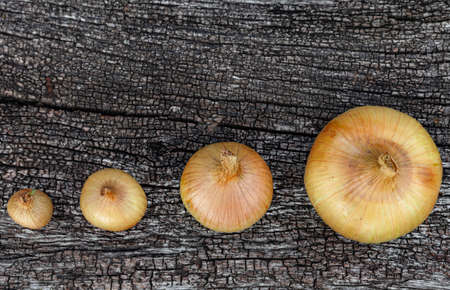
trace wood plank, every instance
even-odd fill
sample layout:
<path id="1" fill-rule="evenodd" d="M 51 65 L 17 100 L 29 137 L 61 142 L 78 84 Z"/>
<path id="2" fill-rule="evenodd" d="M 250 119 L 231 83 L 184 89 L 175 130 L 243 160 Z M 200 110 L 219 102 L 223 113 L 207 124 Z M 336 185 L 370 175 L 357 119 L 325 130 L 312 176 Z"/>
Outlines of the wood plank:
<path id="1" fill-rule="evenodd" d="M 138 289 L 273 288 L 450 289 L 449 263 L 450 177 L 450 4 L 446 1 L 336 1 L 152 1 L 0 1 L 0 256 L 0 288 L 80 289 Z M 367 104 L 388 106 L 410 114 L 421 122 L 438 145 L 444 165 L 444 176 L 440 196 L 432 214 L 418 229 L 399 239 L 379 245 L 365 245 L 342 238 L 324 224 L 309 202 L 302 182 L 306 159 L 315 137 L 329 120 L 352 107 Z M 250 229 L 237 234 L 220 234 L 205 229 L 186 212 L 179 197 L 179 181 L 184 165 L 193 153 L 203 146 L 217 141 L 238 141 L 253 147 L 266 160 L 274 176 L 274 199 L 268 213 Z M 83 217 L 79 208 L 79 195 L 84 181 L 92 172 L 105 167 L 114 167 L 127 171 L 141 183 L 149 200 L 148 211 L 140 223 L 129 231 L 114 234 L 93 228 Z M 50 224 L 41 231 L 26 230 L 15 224 L 6 214 L 6 203 L 14 192 L 25 187 L 35 187 L 47 192 L 54 202 L 55 212 Z"/>

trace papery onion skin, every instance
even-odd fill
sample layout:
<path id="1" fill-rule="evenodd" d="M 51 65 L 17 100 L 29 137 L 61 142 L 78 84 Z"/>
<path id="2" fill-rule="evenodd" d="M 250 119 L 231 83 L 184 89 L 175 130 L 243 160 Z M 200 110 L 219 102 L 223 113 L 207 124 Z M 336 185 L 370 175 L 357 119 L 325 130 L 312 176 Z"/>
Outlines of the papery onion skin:
<path id="1" fill-rule="evenodd" d="M 10 216 L 17 224 L 30 229 L 40 229 L 49 223 L 53 214 L 53 204 L 49 196 L 40 190 L 32 189 L 26 188 L 28 189 L 23 189 L 13 194 L 13 195 L 9 200 L 7 206 L 7 211 Z"/>
<path id="2" fill-rule="evenodd" d="M 141 220 L 144 215 L 147 208 L 147 199 L 144 191 L 138 182 L 129 174 L 121 170 L 112 168 L 107 168 L 98 171 L 90 175 L 83 186 L 80 198 L 80 207 L 85 218 L 93 225 L 99 228 L 110 231 L 122 231 L 133 227 Z"/>
<path id="3" fill-rule="evenodd" d="M 270 206 L 273 193 L 273 183 L 270 169 L 258 153 L 248 146 L 234 142 L 221 142 L 208 145 L 197 151 L 190 159 L 186 165 L 180 181 L 180 194 L 184 205 L 194 218 L 204 226 L 217 232 L 238 232 L 248 228 L 258 221 L 266 212 Z"/>
<path id="4" fill-rule="evenodd" d="M 403 236 L 418 227 L 431 213 L 438 196 L 442 178 L 442 164 L 438 149 L 428 133 L 417 120 L 403 113 L 386 107 L 365 106 L 352 109 L 331 120 L 317 137 L 309 155 L 304 177 L 306 189 L 310 200 L 317 212 L 332 229 L 347 238 L 364 243 L 381 243 Z"/>

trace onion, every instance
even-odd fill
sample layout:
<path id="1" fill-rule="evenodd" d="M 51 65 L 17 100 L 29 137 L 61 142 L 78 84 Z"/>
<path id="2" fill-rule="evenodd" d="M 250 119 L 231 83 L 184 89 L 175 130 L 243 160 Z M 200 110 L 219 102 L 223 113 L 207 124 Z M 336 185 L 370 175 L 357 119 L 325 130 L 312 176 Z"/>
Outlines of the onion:
<path id="1" fill-rule="evenodd" d="M 11 218 L 18 224 L 24 227 L 32 229 L 39 229 L 48 224 L 53 214 L 53 205 L 49 196 L 40 190 L 32 189 L 23 189 L 13 194 L 13 195 L 9 200 L 7 206 L 7 211 Z"/>
<path id="2" fill-rule="evenodd" d="M 260 155 L 248 146 L 233 142 L 223 142 L 209 145 L 202 148 L 193 155 L 188 162 L 182 174 L 180 185 L 181 198 L 187 210 L 204 226 L 217 232 L 235 232 L 244 230 L 254 224 L 265 214 L 271 203 L 273 192 L 272 176 L 269 168 Z"/>
<path id="3" fill-rule="evenodd" d="M 318 213 L 331 228 L 345 237 L 364 243 L 378 243 L 392 240 L 413 230 L 424 221 L 431 212 L 438 196 L 442 177 L 442 165 L 438 149 L 425 129 L 413 118 L 401 112 L 385 107 L 366 106 L 352 109 L 332 120 L 319 134 L 309 155 L 304 177 L 306 189 L 310 200 Z"/>
<path id="4" fill-rule="evenodd" d="M 82 191 L 80 198 L 80 206 L 83 214 L 88 221 L 93 225 L 99 228 L 110 231 L 120 231 L 128 229 L 132 227 L 138 223 L 144 215 L 147 207 L 147 199 L 144 191 L 137 181 L 130 175 L 118 169 L 108 168 L 96 172 L 89 176 L 84 185 Z"/>

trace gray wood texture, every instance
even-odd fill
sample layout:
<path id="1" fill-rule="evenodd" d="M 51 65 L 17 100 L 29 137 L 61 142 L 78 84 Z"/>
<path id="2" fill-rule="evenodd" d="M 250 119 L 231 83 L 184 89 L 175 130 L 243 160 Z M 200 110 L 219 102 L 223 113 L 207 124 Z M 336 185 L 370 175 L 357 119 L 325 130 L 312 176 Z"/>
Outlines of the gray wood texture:
<path id="1" fill-rule="evenodd" d="M 449 289 L 450 127 L 450 5 L 448 1 L 185 1 L 124 1 L 0 0 L 0 289 L 178 289 L 239 288 L 284 289 L 300 288 L 345 289 Z M 421 122 L 439 146 L 444 166 L 444 177 L 439 199 L 430 217 L 412 233 L 388 243 L 366 246 L 341 237 L 325 225 L 309 203 L 303 183 L 303 174 L 307 156 L 315 137 L 330 119 L 352 107 L 367 104 L 389 106 L 409 114 Z M 238 141 L 253 147 L 268 162 L 274 177 L 274 199 L 268 213 L 250 229 L 234 234 L 219 234 L 203 228 L 185 210 L 179 196 L 179 178 L 189 157 L 202 146 L 216 141 Z M 114 167 L 127 171 L 141 183 L 149 199 L 147 214 L 137 226 L 125 232 L 112 233 L 93 228 L 83 217 L 79 208 L 79 195 L 85 179 L 93 172 L 104 167 Z M 48 226 L 38 232 L 24 229 L 14 223 L 6 213 L 6 202 L 14 192 L 25 187 L 39 188 L 49 194 L 55 205 L 54 216 Z"/>

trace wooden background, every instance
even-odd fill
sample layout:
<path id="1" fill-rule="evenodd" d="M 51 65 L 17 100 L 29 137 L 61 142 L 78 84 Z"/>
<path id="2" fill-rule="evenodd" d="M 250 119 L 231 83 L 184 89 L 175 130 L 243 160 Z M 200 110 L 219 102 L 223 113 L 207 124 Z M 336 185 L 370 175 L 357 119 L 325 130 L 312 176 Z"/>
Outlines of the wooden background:
<path id="1" fill-rule="evenodd" d="M 239 1 L 124 1 L 0 0 L 0 288 L 65 289 L 143 289 L 268 288 L 449 289 L 450 127 L 450 4 L 447 0 L 413 1 L 288 1 L 243 0 Z M 315 137 L 330 119 L 352 107 L 367 104 L 389 106 L 416 117 L 430 133 L 440 150 L 444 166 L 444 178 L 437 204 L 426 222 L 410 234 L 391 242 L 378 245 L 364 245 L 340 237 L 324 224 L 309 203 L 303 183 L 305 162 Z M 268 213 L 250 229 L 237 234 L 219 234 L 201 227 L 185 210 L 179 196 L 179 179 L 185 164 L 192 154 L 204 145 L 219 141 L 238 141 L 254 147 L 268 163 L 274 176 L 274 199 Z M 142 185 L 149 199 L 146 215 L 137 226 L 125 232 L 112 233 L 93 228 L 83 217 L 79 208 L 79 194 L 85 179 L 94 171 L 107 167 L 119 168 L 131 173 Z M 48 193 L 54 202 L 55 212 L 50 224 L 40 231 L 25 230 L 11 221 L 6 212 L 7 201 L 14 192 L 25 187 L 38 188 Z"/>

